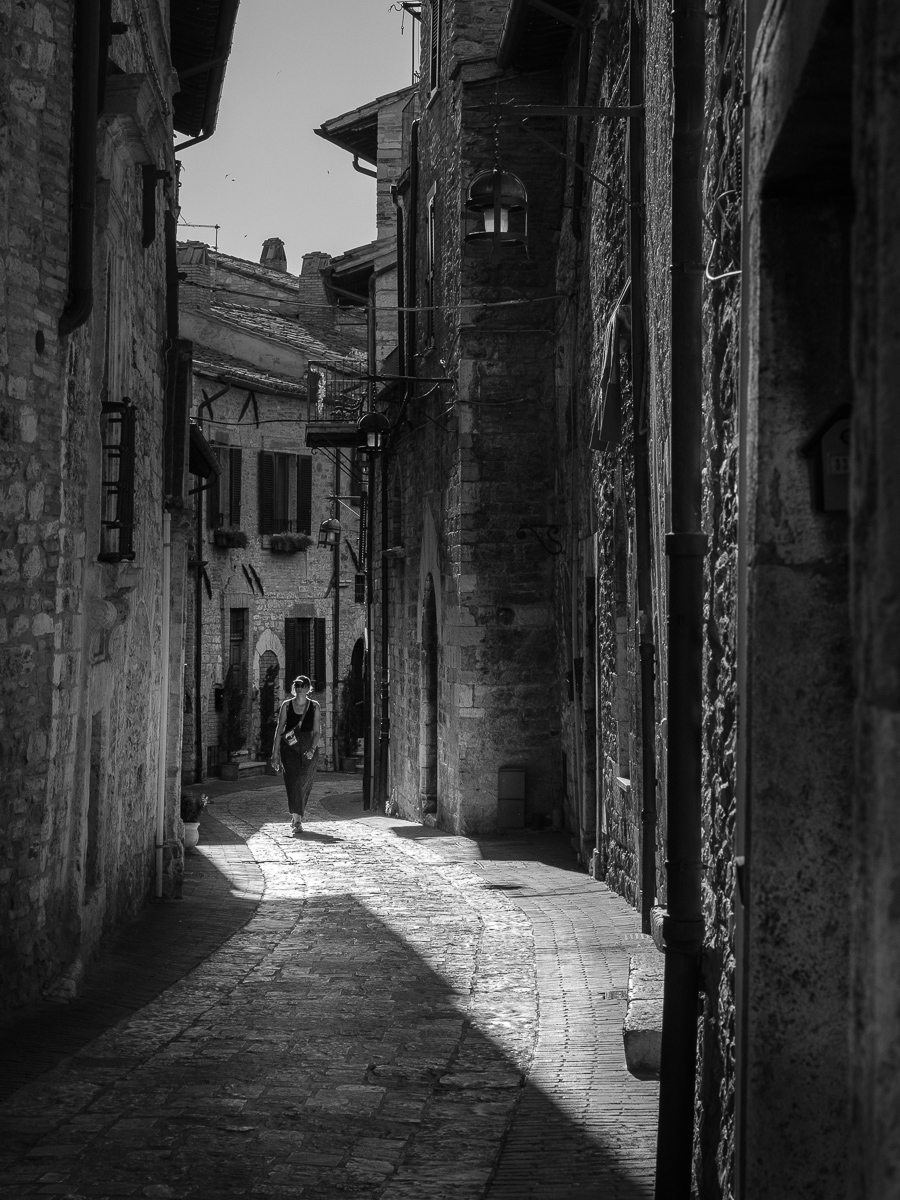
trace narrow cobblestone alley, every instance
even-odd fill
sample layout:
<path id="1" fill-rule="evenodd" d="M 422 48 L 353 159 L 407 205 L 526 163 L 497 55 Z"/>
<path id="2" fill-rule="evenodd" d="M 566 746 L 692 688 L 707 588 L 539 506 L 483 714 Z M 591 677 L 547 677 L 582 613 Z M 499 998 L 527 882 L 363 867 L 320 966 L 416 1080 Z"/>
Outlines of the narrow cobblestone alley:
<path id="1" fill-rule="evenodd" d="M 477 841 L 362 812 L 357 780 L 326 777 L 317 783 L 304 835 L 290 838 L 280 780 L 215 786 L 199 853 L 188 860 L 184 903 L 155 907 L 93 978 L 80 1001 L 38 1014 L 6 1042 L 6 1097 L 1 1107 L 3 1197 L 377 1197 L 381 1200 L 510 1200 L 514 1197 L 629 1199 L 652 1195 L 657 1085 L 631 1077 L 625 1069 L 621 1030 L 630 946 L 641 940 L 638 915 L 604 886 L 576 871 L 562 836 L 528 834 Z"/>

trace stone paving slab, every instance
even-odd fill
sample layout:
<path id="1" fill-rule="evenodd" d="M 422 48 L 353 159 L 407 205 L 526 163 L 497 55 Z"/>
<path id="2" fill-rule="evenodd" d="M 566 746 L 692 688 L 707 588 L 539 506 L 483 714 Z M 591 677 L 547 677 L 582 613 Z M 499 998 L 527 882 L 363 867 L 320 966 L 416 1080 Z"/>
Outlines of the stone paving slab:
<path id="1" fill-rule="evenodd" d="M 638 917 L 607 890 L 574 870 L 562 838 L 453 839 L 408 823 L 362 813 L 357 780 L 319 779 L 303 837 L 290 837 L 280 780 L 216 790 L 215 825 L 203 815 L 201 852 L 220 880 L 216 901 L 234 928 L 196 964 L 75 1049 L 67 1045 L 55 1066 L 22 1085 L 0 1107 L 0 1197 L 64 1196 L 231 1197 L 383 1197 L 389 1200 L 531 1196 L 635 1197 L 649 1195 L 656 1085 L 631 1079 L 624 1069 L 621 1029 L 629 950 L 640 937 Z M 183 913 L 201 912 L 190 898 Z"/>

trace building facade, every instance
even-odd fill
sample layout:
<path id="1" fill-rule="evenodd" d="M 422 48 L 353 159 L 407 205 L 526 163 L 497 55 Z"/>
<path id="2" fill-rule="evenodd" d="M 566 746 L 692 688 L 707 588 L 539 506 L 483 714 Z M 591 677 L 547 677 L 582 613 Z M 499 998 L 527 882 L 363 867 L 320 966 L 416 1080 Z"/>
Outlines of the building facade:
<path id="1" fill-rule="evenodd" d="M 2 422 L 3 435 L 2 648 L 3 897 L 0 942 L 4 965 L 0 1004 L 11 1007 L 46 995 L 69 998 L 104 933 L 132 915 L 151 892 L 177 894 L 181 859 L 178 801 L 183 608 L 186 555 L 184 508 L 190 462 L 186 408 L 176 383 L 177 291 L 173 278 L 177 195 L 173 129 L 193 137 L 212 132 L 237 5 L 201 2 L 187 25 L 154 0 L 126 6 L 51 3 L 14 6 L 0 14 L 2 89 L 9 127 L 2 152 Z M 216 49 L 216 68 L 196 71 L 180 92 L 177 72 L 208 62 Z"/>
<path id="2" fill-rule="evenodd" d="M 309 674 L 323 714 L 324 766 L 339 770 L 343 760 L 352 760 L 362 733 L 360 703 L 364 597 L 358 584 L 360 468 L 353 451 L 309 450 L 304 435 L 318 400 L 309 401 L 310 385 L 326 373 L 365 393 L 365 321 L 329 302 L 322 277 L 330 256 L 306 254 L 300 276 L 289 274 L 282 242 L 270 238 L 258 264 L 220 254 L 199 243 L 181 244 L 178 254 L 182 283 L 182 330 L 191 342 L 193 385 L 192 416 L 217 458 L 220 471 L 213 485 L 198 492 L 192 533 L 193 579 L 189 597 L 185 660 L 183 778 L 190 783 L 235 767 L 258 772 L 271 754 L 278 708 L 297 673 Z M 317 547 L 320 524 L 336 517 L 344 530 L 337 552 Z"/>
<path id="3" fill-rule="evenodd" d="M 459 832 L 495 829 L 509 819 L 500 771 L 525 768 L 524 820 L 564 822 L 585 866 L 640 908 L 666 963 L 657 1193 L 708 1197 L 889 1195 L 900 1107 L 883 1067 L 897 1056 L 895 919 L 888 899 L 899 847 L 888 782 L 898 740 L 889 715 L 899 642 L 893 633 L 892 494 L 885 459 L 897 442 L 889 412 L 896 220 L 888 215 L 897 154 L 881 133 L 891 122 L 896 21 L 884 2 L 677 4 L 672 10 L 626 3 L 433 0 L 421 7 L 422 69 L 398 159 L 373 158 L 396 199 L 399 390 L 380 393 L 392 426 L 376 520 L 377 602 L 386 604 L 387 760 L 380 799 L 404 815 Z"/>

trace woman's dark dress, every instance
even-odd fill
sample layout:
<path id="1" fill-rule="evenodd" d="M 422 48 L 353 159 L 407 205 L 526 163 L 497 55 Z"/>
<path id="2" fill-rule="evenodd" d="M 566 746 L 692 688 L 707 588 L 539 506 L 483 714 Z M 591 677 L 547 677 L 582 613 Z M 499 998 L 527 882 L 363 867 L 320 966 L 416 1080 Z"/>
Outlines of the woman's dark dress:
<path id="1" fill-rule="evenodd" d="M 310 700 L 305 713 L 301 716 L 294 711 L 293 703 L 290 699 L 287 703 L 287 715 L 282 735 L 280 750 L 289 810 L 292 814 L 303 815 L 317 771 L 318 746 L 310 760 L 304 756 L 311 749 L 317 702 Z M 284 735 L 296 727 L 299 736 L 296 745 L 291 746 L 284 739 Z"/>

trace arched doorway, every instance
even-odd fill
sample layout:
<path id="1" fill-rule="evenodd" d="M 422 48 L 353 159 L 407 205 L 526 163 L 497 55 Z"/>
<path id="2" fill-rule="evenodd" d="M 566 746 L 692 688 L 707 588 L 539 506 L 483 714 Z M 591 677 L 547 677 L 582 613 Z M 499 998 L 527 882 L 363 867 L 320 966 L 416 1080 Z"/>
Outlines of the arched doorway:
<path id="1" fill-rule="evenodd" d="M 279 705 L 279 662 L 273 651 L 266 651 L 259 657 L 259 758 L 268 758 L 272 752 Z"/>
<path id="2" fill-rule="evenodd" d="M 419 754 L 419 781 L 420 801 L 422 814 L 436 813 L 438 808 L 438 636 L 435 588 L 433 577 L 430 573 L 427 578 L 423 606 L 421 663 L 420 670 L 420 731 Z"/>

